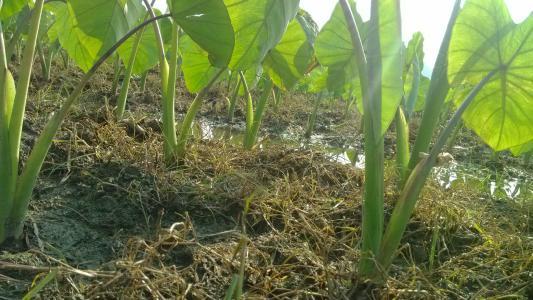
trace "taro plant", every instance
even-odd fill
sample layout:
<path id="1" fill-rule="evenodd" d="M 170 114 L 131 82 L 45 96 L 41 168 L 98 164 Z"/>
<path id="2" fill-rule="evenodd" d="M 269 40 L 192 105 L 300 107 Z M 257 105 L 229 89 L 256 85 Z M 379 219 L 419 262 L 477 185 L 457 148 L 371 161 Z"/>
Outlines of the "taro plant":
<path id="1" fill-rule="evenodd" d="M 305 89 L 306 93 L 314 95 L 315 99 L 314 100 L 312 113 L 309 115 L 304 135 L 306 138 L 310 138 L 315 127 L 316 122 L 319 109 L 321 103 L 328 93 L 327 88 L 327 70 L 322 67 L 317 67 L 311 72 L 310 72 L 303 82 Z"/>
<path id="2" fill-rule="evenodd" d="M 402 101 L 405 97 L 403 75 L 404 52 L 401 39 L 401 21 L 399 0 L 372 0 L 370 21 L 364 24 L 356 11 L 353 1 L 340 0 L 330 20 L 321 31 L 317 40 L 317 55 L 321 64 L 328 67 L 330 78 L 340 77 L 349 79 L 359 85 L 359 92 L 363 101 L 365 149 L 365 184 L 363 206 L 362 245 L 362 256 L 359 266 L 360 275 L 378 281 L 385 279 L 422 189 L 446 142 L 461 119 L 491 147 L 496 150 L 521 149 L 533 140 L 533 130 L 530 117 L 533 113 L 533 80 L 532 76 L 533 44 L 533 15 L 518 25 L 513 22 L 503 0 L 467 0 L 462 10 L 460 0 L 456 1 L 425 97 L 425 107 L 421 124 L 405 175 L 407 179 L 386 225 L 384 213 L 384 134 L 395 117 Z M 450 88 L 459 85 L 472 87 L 454 99 L 456 110 L 431 147 L 431 142 L 436 132 L 436 126 Z"/>
<path id="3" fill-rule="evenodd" d="M 125 66 L 126 66 L 123 79 L 117 101 L 116 109 L 115 113 L 118 120 L 122 119 L 124 116 L 130 84 L 133 75 L 143 75 L 142 85 L 146 84 L 145 83 L 147 71 L 155 66 L 159 62 L 158 41 L 156 35 L 156 30 L 146 30 L 143 28 L 137 33 L 135 37 L 126 41 L 118 50 L 119 56 Z M 147 13 L 142 20 L 146 20 L 150 16 L 150 13 Z M 160 22 L 162 23 L 169 20 L 161 20 Z M 165 24 L 167 28 L 171 24 Z M 116 74 L 121 72 L 115 70 Z M 120 65 L 117 60 L 117 65 Z M 150 4 L 153 5 L 154 1 Z"/>
<path id="4" fill-rule="evenodd" d="M 114 7 L 115 18 L 123 17 L 122 27 L 117 27 L 112 30 L 123 30 L 121 40 L 118 35 L 107 41 L 107 48 L 100 42 L 93 53 L 101 53 L 98 57 L 94 56 L 94 63 L 85 61 L 87 66 L 92 63 L 92 67 L 88 67 L 87 72 L 77 87 L 63 104 L 59 111 L 50 118 L 36 142 L 23 168 L 19 170 L 20 162 L 19 156 L 26 101 L 28 97 L 28 91 L 44 5 L 45 0 L 37 0 L 32 10 L 31 15 L 29 29 L 21 66 L 17 69 L 18 79 L 16 85 L 8 68 L 3 33 L 0 27 L 0 62 L 1 66 L 0 81 L 3 91 L 0 95 L 0 164 L 1 168 L 0 175 L 0 243 L 11 237 L 19 238 L 22 233 L 24 219 L 32 192 L 42 165 L 56 133 L 72 105 L 82 93 L 84 87 L 97 70 L 114 51 L 123 42 L 132 34 L 146 24 L 139 26 L 128 33 L 127 15 L 122 4 L 107 2 Z M 62 44 L 68 51 L 80 46 L 82 38 L 88 38 L 81 30 L 84 24 L 91 27 L 93 21 L 81 18 L 76 19 L 69 15 L 72 11 L 82 13 L 87 11 L 86 3 L 81 1 L 70 1 L 66 3 L 60 2 L 50 3 L 48 8 L 57 16 L 54 27 L 55 33 L 62 31 L 58 36 Z M 110 33 L 99 31 L 105 35 Z"/>
<path id="5" fill-rule="evenodd" d="M 0 26 L 0 83 L 3 88 L 0 96 L 0 244 L 8 238 L 19 238 L 22 233 L 24 219 L 38 175 L 43 164 L 54 137 L 71 108 L 77 101 L 87 84 L 99 68 L 122 44 L 146 26 L 160 19 L 170 17 L 170 15 L 162 15 L 151 18 L 137 25 L 137 21 L 147 13 L 138 1 L 106 0 L 93 1 L 77 0 L 48 2 L 45 7 L 54 15 L 55 20 L 48 33 L 49 36 L 57 37 L 62 47 L 85 73 L 78 85 L 69 95 L 60 108 L 48 121 L 34 145 L 22 169 L 19 156 L 23 122 L 30 78 L 35 54 L 41 16 L 45 5 L 45 0 L 37 0 L 32 8 L 28 39 L 26 43 L 21 66 L 17 70 L 18 80 L 16 85 L 8 68 L 2 28 Z M 173 17 L 185 23 L 197 16 L 196 10 Z M 193 26 L 182 26 L 183 30 L 192 36 L 196 36 L 196 31 L 188 32 Z M 213 30 L 207 25 L 205 29 L 208 32 Z M 199 11 L 202 16 L 205 11 Z M 201 31 L 198 36 L 203 36 Z M 11 9 L 10 5 L 5 9 Z"/>
<path id="6" fill-rule="evenodd" d="M 28 97 L 28 91 L 33 65 L 34 58 L 44 4 L 44 0 L 38 0 L 35 4 L 31 14 L 28 36 L 21 64 L 17 71 L 18 78 L 16 85 L 8 66 L 4 33 L 0 24 L 0 85 L 2 89 L 0 96 L 0 221 L 0 243 L 9 237 L 20 234 L 21 228 L 19 216 L 25 212 L 25 187 L 24 178 L 18 178 L 19 160 L 19 155 L 23 124 L 26 101 Z M 9 5 L 1 6 L 1 14 L 16 14 L 25 4 L 19 6 L 9 2 Z M 25 170 L 31 169 L 34 165 L 28 164 Z"/>
<path id="7" fill-rule="evenodd" d="M 219 26 L 208 31 L 193 20 L 178 22 L 182 28 L 194 26 L 197 31 L 203 31 L 203 37 L 184 36 L 180 44 L 183 60 L 182 68 L 187 88 L 194 93 L 198 93 L 188 110 L 180 129 L 176 153 L 178 158 L 183 158 L 186 152 L 186 144 L 191 132 L 193 121 L 202 105 L 204 93 L 229 69 L 234 74 L 238 74 L 243 89 L 247 88 L 246 97 L 247 132 L 244 143 L 245 148 L 251 148 L 255 142 L 268 97 L 274 84 L 282 85 L 289 76 L 301 76 L 301 65 L 291 69 L 299 56 L 293 52 L 301 48 L 296 46 L 289 40 L 282 41 L 285 32 L 299 31 L 297 43 L 298 46 L 302 44 L 302 36 L 306 41 L 305 33 L 297 23 L 290 24 L 298 10 L 299 0 L 282 1 L 256 0 L 239 1 L 228 0 L 224 1 L 203 1 L 205 7 L 211 7 L 210 12 L 197 16 Z M 255 76 L 263 61 L 267 68 L 267 78 L 260 98 L 255 108 L 246 76 Z M 172 14 L 176 19 L 185 11 L 196 10 L 198 6 L 185 1 L 173 0 L 168 2 Z M 282 66 L 287 69 L 279 70 L 278 60 L 290 60 Z M 278 50 L 290 48 L 290 54 Z M 312 50 L 305 53 L 312 54 Z"/>

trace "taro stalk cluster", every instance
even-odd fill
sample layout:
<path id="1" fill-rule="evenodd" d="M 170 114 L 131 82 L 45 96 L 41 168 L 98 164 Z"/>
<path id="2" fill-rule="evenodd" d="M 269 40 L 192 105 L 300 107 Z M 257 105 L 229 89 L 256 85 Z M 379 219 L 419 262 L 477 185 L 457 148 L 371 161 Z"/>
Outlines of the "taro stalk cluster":
<path id="1" fill-rule="evenodd" d="M 0 83 L 3 88 L 0 99 L 0 244 L 8 237 L 19 238 L 32 191 L 55 134 L 72 106 L 76 103 L 85 86 L 100 66 L 110 58 L 114 60 L 116 86 L 122 80 L 117 100 L 116 116 L 119 120 L 127 117 L 127 101 L 131 79 L 139 75 L 143 86 L 148 71 L 158 66 L 161 83 L 161 101 L 165 158 L 168 165 L 183 161 L 194 120 L 210 88 L 226 82 L 229 99 L 228 119 L 232 121 L 239 97 L 245 98 L 246 132 L 243 147 L 250 150 L 256 145 L 260 126 L 270 98 L 278 108 L 283 94 L 297 85 L 305 86 L 309 95 L 318 94 L 306 134 L 310 136 L 321 98 L 332 95 L 346 99 L 348 108 L 355 102 L 363 115 L 365 146 L 365 177 L 360 274 L 366 278 L 378 281 L 385 278 L 420 193 L 440 152 L 461 119 L 490 146 L 497 151 L 510 150 L 517 155 L 533 149 L 533 16 L 518 24 L 513 23 L 503 0 L 467 0 L 461 9 L 461 0 L 456 1 L 431 78 L 423 77 L 423 36 L 417 33 L 405 47 L 401 39 L 400 0 L 372 0 L 370 20 L 364 22 L 357 12 L 353 0 L 340 0 L 327 24 L 319 31 L 309 14 L 299 9 L 299 0 L 168 0 L 169 15 L 152 8 L 154 3 L 147 0 L 92 0 L 43 1 L 4 0 L 0 13 L 0 45 Z M 50 79 L 51 61 L 57 53 L 70 57 L 85 74 L 79 84 L 45 126 L 26 163 L 19 162 L 21 134 L 29 83 L 36 49 L 41 59 L 44 80 Z M 384 135 L 394 121 L 396 129 L 398 174 L 401 192 L 391 217 L 385 223 L 384 210 Z M 176 84 L 181 73 L 188 91 L 196 95 L 178 129 L 175 116 Z M 422 110 L 422 121 L 412 150 L 408 139 L 410 119 Z M 439 118 L 445 106 L 457 108 L 441 132 L 437 132 Z M 8 62 L 21 59 L 20 67 L 15 68 Z M 25 47 L 21 56 L 14 49 L 21 44 Z M 16 72 L 18 80 L 15 84 L 11 72 Z"/>

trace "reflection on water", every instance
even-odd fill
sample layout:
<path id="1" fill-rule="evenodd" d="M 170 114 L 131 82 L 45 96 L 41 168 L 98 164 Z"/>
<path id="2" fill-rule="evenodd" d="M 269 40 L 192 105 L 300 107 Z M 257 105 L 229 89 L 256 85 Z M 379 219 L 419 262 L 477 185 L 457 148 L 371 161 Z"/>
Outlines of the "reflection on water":
<path id="1" fill-rule="evenodd" d="M 451 188 L 453 182 L 457 180 L 459 176 L 457 172 L 457 163 L 452 161 L 449 165 L 445 166 L 438 166 L 434 167 L 433 172 L 434 177 L 441 187 L 447 189 Z M 466 177 L 467 176 L 463 175 L 462 180 L 466 183 Z"/>
<path id="2" fill-rule="evenodd" d="M 474 186 L 478 186 L 489 193 L 491 197 L 506 197 L 510 199 L 515 199 L 523 193 L 532 194 L 528 182 L 529 175 L 518 176 L 500 175 L 498 179 L 492 170 L 484 169 L 480 169 L 478 165 L 474 165 L 470 166 L 453 161 L 441 166 L 436 166 L 433 170 L 433 178 L 437 181 L 439 185 L 445 189 L 451 189 L 456 181 L 460 181 Z M 298 134 L 288 131 L 278 136 L 269 136 L 259 142 L 259 149 L 264 149 L 269 145 L 277 145 L 282 144 L 304 149 L 311 147 L 309 146 L 320 147 L 332 161 L 347 165 L 351 165 L 358 169 L 364 169 L 365 165 L 365 157 L 362 150 L 354 148 L 353 145 L 342 147 L 333 146 L 328 143 L 327 137 L 320 135 L 313 135 L 310 139 L 302 140 Z M 222 140 L 237 145 L 242 144 L 245 134 L 244 130 L 245 124 L 239 124 L 229 125 L 222 123 L 216 123 L 207 119 L 198 119 L 193 128 L 193 134 L 196 138 L 204 140 Z M 518 170 L 513 170 L 510 174 L 519 174 L 525 172 Z M 460 151 L 459 145 L 453 148 Z"/>
<path id="3" fill-rule="evenodd" d="M 496 176 L 493 171 L 485 169 L 486 170 L 480 170 L 478 166 L 474 165 L 475 166 L 460 165 L 454 162 L 446 166 L 438 166 L 434 168 L 433 173 L 435 179 L 442 188 L 450 189 L 455 181 L 460 180 L 464 183 L 468 183 L 469 185 L 478 186 L 488 191 L 491 197 L 498 197 L 503 196 L 510 199 L 515 199 L 522 194 L 523 191 L 530 192 L 528 182 L 527 176 L 511 176 L 507 174 L 505 175 Z M 520 173 L 521 171 L 514 170 L 510 173 Z"/>
<path id="4" fill-rule="evenodd" d="M 358 151 L 355 149 L 331 148 L 326 148 L 324 149 L 327 153 L 329 158 L 334 161 L 342 164 L 351 165 L 358 169 L 364 169 L 365 165 L 365 156 L 362 154 L 358 154 Z"/>
<path id="5" fill-rule="evenodd" d="M 206 119 L 197 119 L 193 128 L 192 134 L 197 138 L 204 140 L 223 140 L 228 141 L 234 144 L 239 144 L 243 142 L 244 136 L 244 132 L 243 125 L 239 124 L 233 126 L 218 124 L 215 123 Z"/>

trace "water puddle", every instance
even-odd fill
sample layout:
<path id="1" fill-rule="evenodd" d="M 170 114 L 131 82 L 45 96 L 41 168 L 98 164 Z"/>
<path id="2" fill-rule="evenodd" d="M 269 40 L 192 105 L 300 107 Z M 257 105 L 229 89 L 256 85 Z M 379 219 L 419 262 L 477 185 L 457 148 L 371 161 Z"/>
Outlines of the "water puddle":
<path id="1" fill-rule="evenodd" d="M 505 168 L 502 174 L 495 174 L 494 171 L 487 169 L 479 169 L 479 166 L 475 165 L 470 166 L 466 164 L 462 166 L 454 162 L 447 166 L 439 166 L 434 168 L 433 173 L 435 179 L 443 189 L 451 189 L 455 181 L 460 181 L 466 184 L 477 187 L 487 192 L 493 198 L 498 198 L 516 199 L 524 193 L 533 194 L 530 183 L 531 179 L 525 172 L 511 167 Z"/>

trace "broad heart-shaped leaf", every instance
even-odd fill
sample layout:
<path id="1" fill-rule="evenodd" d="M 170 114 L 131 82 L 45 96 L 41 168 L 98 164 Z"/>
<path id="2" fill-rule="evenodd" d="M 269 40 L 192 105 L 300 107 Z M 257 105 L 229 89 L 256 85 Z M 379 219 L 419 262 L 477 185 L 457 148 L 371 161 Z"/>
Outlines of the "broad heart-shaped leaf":
<path id="1" fill-rule="evenodd" d="M 419 70 L 423 70 L 423 63 L 424 55 L 423 48 L 424 38 L 421 32 L 417 32 L 413 34 L 411 39 L 408 43 L 408 45 L 406 49 L 404 67 L 404 74 L 410 71 L 411 67 L 415 60 L 415 58 L 418 58 L 418 62 Z"/>
<path id="2" fill-rule="evenodd" d="M 401 37 L 401 24 L 399 0 L 381 0 L 377 2 L 378 7 L 379 23 L 369 27 L 368 31 L 369 40 L 367 48 L 367 58 L 370 63 L 368 68 L 373 68 L 372 63 L 379 61 L 381 66 L 381 87 L 377 87 L 381 89 L 381 135 L 385 133 L 396 115 L 397 109 L 400 104 L 403 94 L 403 84 L 402 80 L 403 70 L 403 61 L 402 57 L 403 47 L 403 43 Z M 369 37 L 376 34 L 379 36 L 379 42 Z M 370 82 L 375 79 L 369 78 Z"/>
<path id="3" fill-rule="evenodd" d="M 155 66 L 159 61 L 159 50 L 157 44 L 157 40 L 155 36 L 155 32 L 149 26 L 144 31 L 137 52 L 133 69 L 133 73 L 139 75 Z M 123 45 L 119 47 L 118 52 L 121 59 L 126 66 L 129 62 L 132 50 L 136 36 L 134 35 L 126 41 Z"/>
<path id="4" fill-rule="evenodd" d="M 283 37 L 277 46 L 268 53 L 263 63 L 263 67 L 269 75 L 275 85 L 285 90 L 292 89 L 297 82 L 301 79 L 306 72 L 313 57 L 314 51 L 306 33 L 298 19 L 293 19 Z"/>
<path id="5" fill-rule="evenodd" d="M 182 69 L 187 89 L 192 93 L 196 93 L 202 90 L 220 70 L 219 68 L 213 66 L 210 62 L 208 52 L 204 50 L 187 35 L 183 35 L 179 41 L 179 46 L 182 57 Z"/>
<path id="6" fill-rule="evenodd" d="M 54 1 L 46 4 L 46 8 L 51 10 L 55 16 L 55 22 L 51 27 L 48 34 L 50 40 L 58 39 L 62 47 L 66 50 L 69 55 L 84 72 L 86 72 L 91 68 L 98 58 L 98 54 L 102 46 L 102 42 L 98 39 L 87 35 L 77 27 L 77 21 L 72 14 L 67 4 L 59 1 Z"/>
<path id="7" fill-rule="evenodd" d="M 315 44 L 316 55 L 321 65 L 328 67 L 342 64 L 346 66 L 351 65 L 355 65 L 355 52 L 353 48 L 349 30 L 340 4 L 337 4 L 329 21 L 324 26 L 318 35 Z M 349 2 L 355 15 L 355 20 L 360 32 L 363 25 L 361 17 L 356 13 L 354 0 Z M 352 73 L 347 79 L 350 80 L 357 75 Z M 357 67 L 353 67 L 352 70 L 357 71 Z"/>
<path id="8" fill-rule="evenodd" d="M 3 5 L 1 6 L 0 13 L 0 19 L 5 20 L 10 17 L 14 15 L 20 11 L 28 4 L 28 0 L 3 0 Z"/>
<path id="9" fill-rule="evenodd" d="M 102 45 L 99 51 L 98 55 L 102 55 L 110 48 L 132 28 L 139 19 L 144 16 L 145 12 L 140 9 L 138 5 L 139 0 L 69 0 L 67 3 L 70 11 L 76 19 L 76 23 L 80 30 L 89 36 L 97 39 L 101 41 Z"/>
<path id="10" fill-rule="evenodd" d="M 317 38 L 315 44 L 315 49 L 317 58 L 321 65 L 327 67 L 328 76 L 327 81 L 327 87 L 330 92 L 343 95 L 345 86 L 353 82 L 358 81 L 358 69 L 356 63 L 355 51 L 352 44 L 349 30 L 341 6 L 337 4 L 329 21 L 324 25 Z M 354 14 L 357 26 L 364 39 L 366 29 L 362 20 L 356 10 L 354 1 L 348 1 Z"/>
<path id="11" fill-rule="evenodd" d="M 254 66 L 261 64 L 270 49 L 275 47 L 281 39 L 289 23 L 297 13 L 299 5 L 299 0 L 224 0 L 234 29 L 235 37 L 235 45 L 229 66 L 233 70 L 246 70 Z"/>
<path id="12" fill-rule="evenodd" d="M 229 64 L 234 48 L 235 37 L 231 20 L 223 0 L 198 0 L 194 1 L 188 0 L 168 0 L 168 4 L 173 18 L 190 37 L 194 41 L 211 55 L 214 66 L 223 67 Z"/>
<path id="13" fill-rule="evenodd" d="M 520 24 L 514 24 L 503 1 L 504 0 L 470 0 L 465 5 L 463 10 L 459 16 L 455 26 L 449 52 L 449 81 L 455 84 L 475 85 L 490 72 L 494 70 L 499 71 L 476 97 L 465 112 L 463 118 L 466 125 L 473 130 L 494 150 L 499 151 L 522 145 L 533 140 L 533 14 Z M 455 103 L 459 105 L 463 99 L 456 99 Z"/>

